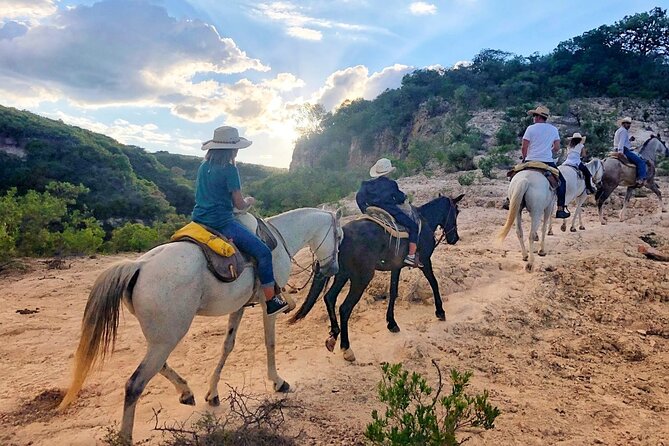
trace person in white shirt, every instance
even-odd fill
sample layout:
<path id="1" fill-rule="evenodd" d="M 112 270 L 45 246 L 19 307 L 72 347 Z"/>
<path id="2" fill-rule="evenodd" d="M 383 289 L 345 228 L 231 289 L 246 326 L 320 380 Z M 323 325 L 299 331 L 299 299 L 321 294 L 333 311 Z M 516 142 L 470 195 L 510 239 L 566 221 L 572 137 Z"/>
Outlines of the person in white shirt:
<path id="1" fill-rule="evenodd" d="M 614 135 L 614 151 L 616 152 L 623 153 L 631 162 L 635 164 L 637 173 L 637 185 L 642 186 L 647 176 L 645 160 L 639 155 L 631 150 L 631 142 L 635 139 L 629 136 L 629 130 L 631 126 L 632 120 L 630 117 L 624 117 L 618 121 L 619 127 Z"/>
<path id="2" fill-rule="evenodd" d="M 556 127 L 546 122 L 550 114 L 549 109 L 544 106 L 537 106 L 536 108 L 526 112 L 534 118 L 534 123 L 527 128 L 523 137 L 521 149 L 523 162 L 530 161 L 538 161 L 557 169 L 553 156 L 559 152 L 560 148 L 560 140 L 559 133 Z M 565 206 L 566 181 L 560 172 L 559 177 L 560 183 L 557 189 L 557 207 L 556 218 L 567 218 L 571 216 Z"/>
<path id="3" fill-rule="evenodd" d="M 579 169 L 583 173 L 585 180 L 587 193 L 591 194 L 597 192 L 592 184 L 592 175 L 580 158 L 585 154 L 585 149 L 584 145 L 586 138 L 579 133 L 575 133 L 570 137 L 568 138 L 569 142 L 569 146 L 567 158 L 563 164 Z"/>

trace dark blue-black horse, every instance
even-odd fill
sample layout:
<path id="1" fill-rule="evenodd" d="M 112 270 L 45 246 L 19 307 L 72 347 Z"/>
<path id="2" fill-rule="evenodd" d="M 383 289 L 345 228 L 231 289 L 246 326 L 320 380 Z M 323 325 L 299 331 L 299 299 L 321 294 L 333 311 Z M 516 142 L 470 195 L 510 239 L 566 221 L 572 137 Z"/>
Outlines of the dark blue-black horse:
<path id="1" fill-rule="evenodd" d="M 388 329 L 392 332 L 401 331 L 394 318 L 394 307 L 398 291 L 398 286 L 401 269 L 405 267 L 404 258 L 408 251 L 408 239 L 400 239 L 399 250 L 396 249 L 396 240 L 390 238 L 387 232 L 377 223 L 364 219 L 358 219 L 350 222 L 343 226 L 344 235 L 339 251 L 339 271 L 324 298 L 331 323 L 330 337 L 326 341 L 327 350 L 333 351 L 337 338 L 341 334 L 340 346 L 346 360 L 353 361 L 355 357 L 349 343 L 348 323 L 351 312 L 377 271 L 391 271 L 390 296 L 386 317 Z M 418 254 L 423 265 L 421 269 L 433 291 L 437 318 L 445 321 L 445 315 L 437 281 L 433 272 L 431 257 L 439 242 L 435 238 L 435 231 L 441 226 L 443 238 L 449 244 L 455 244 L 459 239 L 457 229 L 458 203 L 465 195 L 461 195 L 453 199 L 443 195 L 417 208 L 422 221 L 422 228 L 419 236 Z M 308 294 L 301 307 L 289 321 L 293 323 L 305 317 L 313 307 L 329 279 L 317 272 Z M 346 298 L 339 308 L 341 323 L 341 331 L 338 323 L 335 308 L 337 298 L 344 285 L 350 280 L 350 288 Z"/>

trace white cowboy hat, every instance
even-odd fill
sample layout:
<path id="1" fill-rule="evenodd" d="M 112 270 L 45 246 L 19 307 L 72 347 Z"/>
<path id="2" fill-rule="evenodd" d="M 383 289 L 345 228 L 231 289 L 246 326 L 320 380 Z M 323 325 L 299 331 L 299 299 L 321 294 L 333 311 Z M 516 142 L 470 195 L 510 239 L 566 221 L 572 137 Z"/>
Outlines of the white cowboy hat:
<path id="1" fill-rule="evenodd" d="M 573 139 L 581 139 L 581 143 L 585 143 L 586 137 L 587 136 L 582 136 L 580 133 L 576 132 L 577 133 L 573 133 L 573 135 L 569 137 L 566 138 L 570 140 Z"/>
<path id="2" fill-rule="evenodd" d="M 212 139 L 203 143 L 202 146 L 202 150 L 221 149 L 242 149 L 250 146 L 253 142 L 245 138 L 240 137 L 237 129 L 229 126 L 223 126 L 216 128 Z"/>
<path id="3" fill-rule="evenodd" d="M 535 109 L 529 110 L 528 109 L 527 114 L 531 116 L 536 114 L 544 117 L 547 118 L 550 116 L 550 112 L 548 108 L 542 105 L 538 105 Z"/>
<path id="4" fill-rule="evenodd" d="M 396 170 L 396 168 L 392 166 L 392 164 L 390 160 L 386 158 L 381 158 L 374 164 L 370 170 L 370 176 L 374 178 L 389 174 Z"/>
<path id="5" fill-rule="evenodd" d="M 624 123 L 628 123 L 631 124 L 632 122 L 632 121 L 631 117 L 625 117 L 618 120 L 618 125 L 620 125 Z"/>

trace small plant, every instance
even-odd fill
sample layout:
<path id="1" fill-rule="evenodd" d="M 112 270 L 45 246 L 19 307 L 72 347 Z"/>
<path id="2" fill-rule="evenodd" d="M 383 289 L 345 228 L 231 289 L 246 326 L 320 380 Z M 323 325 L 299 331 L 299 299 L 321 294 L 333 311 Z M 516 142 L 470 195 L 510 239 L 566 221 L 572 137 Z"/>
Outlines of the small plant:
<path id="1" fill-rule="evenodd" d="M 469 186 L 473 184 L 476 178 L 476 176 L 475 172 L 470 171 L 465 173 L 461 175 L 457 178 L 459 184 L 463 186 Z"/>
<path id="2" fill-rule="evenodd" d="M 465 427 L 494 428 L 494 421 L 500 413 L 499 409 L 488 403 L 488 391 L 474 396 L 466 393 L 472 373 L 468 371 L 462 373 L 453 368 L 450 373 L 452 387 L 450 395 L 442 396 L 443 385 L 441 372 L 434 359 L 432 363 L 438 371 L 438 384 L 436 392 L 430 387 L 424 377 L 415 372 L 411 373 L 403 369 L 402 364 L 382 364 L 383 379 L 378 386 L 380 401 L 387 405 L 383 416 L 375 410 L 371 413 L 373 421 L 368 425 L 364 436 L 375 445 L 457 446 L 463 444 L 469 437 L 459 440 L 456 436 L 457 431 Z"/>

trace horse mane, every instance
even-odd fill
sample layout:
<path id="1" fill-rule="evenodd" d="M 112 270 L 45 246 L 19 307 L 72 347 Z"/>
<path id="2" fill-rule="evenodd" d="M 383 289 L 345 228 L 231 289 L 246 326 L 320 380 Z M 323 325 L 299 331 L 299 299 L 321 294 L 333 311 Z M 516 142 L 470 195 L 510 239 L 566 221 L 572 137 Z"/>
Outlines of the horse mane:
<path id="1" fill-rule="evenodd" d="M 439 209 L 447 208 L 451 205 L 449 197 L 444 196 L 440 196 L 417 208 L 420 214 L 420 215 L 424 217 L 432 227 L 436 227 L 437 225 L 442 223 L 443 215 L 440 215 Z"/>
<path id="2" fill-rule="evenodd" d="M 667 156 L 669 152 L 669 149 L 660 138 L 656 135 L 652 134 L 643 144 L 639 149 L 638 153 L 643 156 L 647 159 L 655 160 L 657 154 L 654 149 L 651 156 L 644 154 L 648 148 L 648 144 L 655 139 L 657 139 L 657 142 L 664 147 L 664 155 Z"/>

